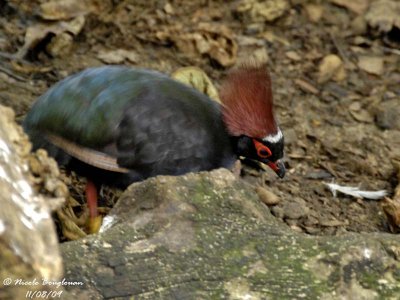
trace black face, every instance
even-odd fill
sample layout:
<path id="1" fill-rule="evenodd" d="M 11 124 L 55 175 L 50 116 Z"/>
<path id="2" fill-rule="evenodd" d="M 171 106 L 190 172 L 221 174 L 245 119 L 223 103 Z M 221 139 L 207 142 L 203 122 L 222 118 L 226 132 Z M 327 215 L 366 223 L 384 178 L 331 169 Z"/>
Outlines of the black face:
<path id="1" fill-rule="evenodd" d="M 242 135 L 242 136 L 236 138 L 235 145 L 237 155 L 246 157 L 246 158 L 259 161 L 266 164 L 270 167 L 276 172 L 279 177 L 283 178 L 285 174 L 285 168 L 283 162 L 279 160 L 283 157 L 284 143 L 284 138 L 280 139 L 277 143 L 272 143 Z"/>

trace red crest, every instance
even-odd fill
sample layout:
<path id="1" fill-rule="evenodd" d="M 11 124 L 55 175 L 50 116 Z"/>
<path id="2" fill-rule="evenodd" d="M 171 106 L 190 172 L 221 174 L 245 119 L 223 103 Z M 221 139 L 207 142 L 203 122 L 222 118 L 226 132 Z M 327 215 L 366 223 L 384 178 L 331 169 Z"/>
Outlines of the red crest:
<path id="1" fill-rule="evenodd" d="M 235 136 L 246 135 L 250 137 L 262 139 L 267 136 L 278 132 L 278 127 L 273 114 L 273 100 L 271 86 L 271 80 L 267 68 L 265 64 L 257 65 L 243 65 L 239 68 L 229 73 L 221 88 L 220 97 L 223 104 L 223 118 L 228 130 L 230 134 Z"/>

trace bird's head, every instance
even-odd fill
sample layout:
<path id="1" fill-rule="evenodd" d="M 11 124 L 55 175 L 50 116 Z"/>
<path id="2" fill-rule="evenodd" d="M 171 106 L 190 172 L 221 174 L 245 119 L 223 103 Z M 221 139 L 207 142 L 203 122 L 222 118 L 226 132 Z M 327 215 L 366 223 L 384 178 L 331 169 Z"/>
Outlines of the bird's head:
<path id="1" fill-rule="evenodd" d="M 223 119 L 228 131 L 233 138 L 236 154 L 254 160 L 260 161 L 266 164 L 275 171 L 278 176 L 283 178 L 285 174 L 285 167 L 282 161 L 284 146 L 284 137 L 275 119 L 273 111 L 273 102 L 271 86 L 271 80 L 267 68 L 265 64 L 247 64 L 229 73 L 221 88 L 220 97 L 223 104 Z"/>

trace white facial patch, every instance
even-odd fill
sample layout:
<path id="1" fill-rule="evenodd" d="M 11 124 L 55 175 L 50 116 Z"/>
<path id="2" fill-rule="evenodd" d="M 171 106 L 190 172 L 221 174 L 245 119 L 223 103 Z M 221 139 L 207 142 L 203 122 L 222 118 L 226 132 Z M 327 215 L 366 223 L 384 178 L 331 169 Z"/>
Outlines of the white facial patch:
<path id="1" fill-rule="evenodd" d="M 280 129 L 281 128 L 278 128 L 278 132 L 277 133 L 272 135 L 268 135 L 261 140 L 271 143 L 276 143 L 280 141 L 283 137 L 283 135 Z"/>

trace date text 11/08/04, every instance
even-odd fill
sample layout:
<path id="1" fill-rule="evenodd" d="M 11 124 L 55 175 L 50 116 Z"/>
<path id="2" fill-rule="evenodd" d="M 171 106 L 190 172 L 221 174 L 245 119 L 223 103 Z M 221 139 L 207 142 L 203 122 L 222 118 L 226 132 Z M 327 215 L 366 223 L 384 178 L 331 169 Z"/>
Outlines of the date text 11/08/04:
<path id="1" fill-rule="evenodd" d="M 64 291 L 40 291 L 37 290 L 33 291 L 27 291 L 26 294 L 26 298 L 31 299 L 37 298 L 42 299 L 47 299 L 60 298 L 63 292 Z"/>

